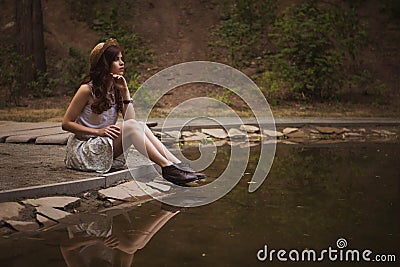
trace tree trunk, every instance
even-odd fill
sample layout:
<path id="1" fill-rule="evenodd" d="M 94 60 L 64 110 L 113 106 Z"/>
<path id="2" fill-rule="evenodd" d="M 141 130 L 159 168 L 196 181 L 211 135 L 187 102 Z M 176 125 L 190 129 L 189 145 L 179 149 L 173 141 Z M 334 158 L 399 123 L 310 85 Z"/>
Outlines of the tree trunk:
<path id="1" fill-rule="evenodd" d="M 20 90 L 25 91 L 30 83 L 37 80 L 39 76 L 45 74 L 47 69 L 45 57 L 44 35 L 43 30 L 43 17 L 42 13 L 41 0 L 20 0 L 16 2 L 16 14 L 17 36 L 16 44 L 18 53 L 23 57 L 22 61 L 21 80 L 20 82 L 21 86 Z"/>
<path id="2" fill-rule="evenodd" d="M 32 58 L 33 54 L 33 50 L 32 29 L 33 31 L 32 22 L 32 0 L 20 0 L 16 2 L 16 13 L 17 35 L 17 50 L 23 58 L 21 74 L 22 74 L 21 80 L 22 90 L 24 90 L 28 84 L 34 80 L 34 67 Z"/>
<path id="3" fill-rule="evenodd" d="M 46 73 L 47 68 L 46 64 L 45 53 L 44 39 L 43 18 L 42 11 L 41 0 L 33 0 L 33 10 L 32 15 L 33 23 L 33 29 L 32 34 L 33 44 L 34 68 L 42 74 Z"/>

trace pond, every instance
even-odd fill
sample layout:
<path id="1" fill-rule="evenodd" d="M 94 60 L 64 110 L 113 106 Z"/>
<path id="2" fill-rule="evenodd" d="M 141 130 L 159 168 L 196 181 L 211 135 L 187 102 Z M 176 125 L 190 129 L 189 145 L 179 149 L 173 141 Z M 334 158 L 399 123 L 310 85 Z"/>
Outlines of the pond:
<path id="1" fill-rule="evenodd" d="M 53 229 L 34 235 L 18 235 L 0 239 L 0 266 L 111 266 L 108 262 L 118 261 L 119 266 L 283 266 L 291 265 L 307 266 L 313 262 L 312 254 L 306 253 L 302 262 L 302 253 L 312 250 L 317 253 L 316 259 L 323 259 L 322 266 L 358 266 L 371 265 L 361 258 L 363 251 L 370 250 L 366 258 L 374 261 L 377 254 L 382 259 L 393 260 L 392 254 L 399 260 L 400 230 L 400 211 L 399 207 L 400 189 L 400 143 L 351 143 L 338 145 L 332 144 L 323 146 L 291 145 L 278 144 L 275 159 L 268 177 L 256 192 L 248 194 L 247 187 L 257 162 L 260 146 L 251 147 L 251 158 L 245 175 L 230 193 L 214 203 L 196 208 L 172 208 L 155 201 L 132 207 L 82 215 L 72 221 L 58 225 Z M 228 162 L 229 146 L 219 147 L 215 161 L 205 172 L 211 176 L 219 176 Z M 360 261 L 345 261 L 346 250 L 360 250 Z M 198 156 L 198 148 L 184 147 L 184 154 L 194 158 Z M 337 251 L 336 260 L 328 257 L 329 247 Z M 112 249 L 114 238 L 119 240 L 119 249 Z M 395 262 L 386 262 L 384 266 L 396 266 Z M 107 240 L 108 247 L 99 239 Z M 286 251 L 281 253 L 278 259 L 278 250 Z M 320 254 L 325 248 L 326 254 Z"/>

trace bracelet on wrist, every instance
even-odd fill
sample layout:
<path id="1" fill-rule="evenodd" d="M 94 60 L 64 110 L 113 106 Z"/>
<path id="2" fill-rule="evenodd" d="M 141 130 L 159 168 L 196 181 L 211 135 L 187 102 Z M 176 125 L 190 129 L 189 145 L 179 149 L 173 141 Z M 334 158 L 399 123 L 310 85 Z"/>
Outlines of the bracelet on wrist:
<path id="1" fill-rule="evenodd" d="M 123 100 L 123 104 L 128 104 L 133 103 L 133 99 L 126 99 L 128 100 Z"/>

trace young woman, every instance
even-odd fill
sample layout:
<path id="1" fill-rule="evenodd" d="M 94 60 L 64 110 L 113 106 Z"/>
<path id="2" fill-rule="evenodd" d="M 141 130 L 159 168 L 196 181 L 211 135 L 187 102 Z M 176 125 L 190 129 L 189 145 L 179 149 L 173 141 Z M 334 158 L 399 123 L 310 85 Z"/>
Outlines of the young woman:
<path id="1" fill-rule="evenodd" d="M 115 39 L 110 38 L 106 42 L 97 44 L 90 53 L 90 71 L 73 98 L 63 118 L 62 129 L 74 133 L 68 140 L 65 161 L 66 167 L 86 171 L 108 172 L 118 160 L 124 163 L 123 146 L 126 148 L 133 144 L 137 150 L 162 167 L 162 176 L 170 182 L 180 185 L 205 177 L 204 174 L 195 172 L 192 168 L 179 160 L 157 139 L 145 123 L 136 120 L 132 101 L 124 75 L 123 50 Z M 124 125 L 116 124 L 119 111 L 124 117 Z M 122 130 L 124 137 L 124 142 L 122 142 Z"/>

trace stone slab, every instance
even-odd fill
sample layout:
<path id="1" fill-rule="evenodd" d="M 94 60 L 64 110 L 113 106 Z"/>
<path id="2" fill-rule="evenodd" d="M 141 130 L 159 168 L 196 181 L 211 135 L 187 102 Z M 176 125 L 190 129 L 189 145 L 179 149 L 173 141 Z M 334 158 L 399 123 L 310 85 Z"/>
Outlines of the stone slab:
<path id="1" fill-rule="evenodd" d="M 286 135 L 287 135 L 294 132 L 299 130 L 298 128 L 294 128 L 288 127 L 284 129 L 283 130 L 283 134 Z"/>
<path id="2" fill-rule="evenodd" d="M 48 218 L 40 214 L 36 214 L 36 217 L 37 221 L 45 227 L 49 227 L 58 224 L 55 221 L 51 220 Z"/>
<path id="3" fill-rule="evenodd" d="M 40 206 L 36 208 L 36 211 L 37 213 L 42 215 L 55 221 L 58 221 L 68 216 L 72 215 L 72 214 L 52 207 L 46 206 Z"/>
<path id="4" fill-rule="evenodd" d="M 235 128 L 231 128 L 230 130 L 229 128 L 228 135 L 230 139 L 244 139 L 248 136 L 247 135 L 246 133 L 241 131 L 241 130 Z"/>
<path id="5" fill-rule="evenodd" d="M 297 130 L 292 132 L 291 132 L 285 135 L 287 136 L 287 137 L 291 139 L 292 138 L 301 139 L 299 138 L 306 139 L 310 138 L 310 136 L 303 131 L 301 130 Z"/>
<path id="6" fill-rule="evenodd" d="M 47 206 L 55 208 L 64 208 L 62 209 L 68 208 L 72 208 L 80 206 L 80 203 L 81 199 L 76 197 L 66 196 L 50 196 L 52 197 L 47 197 L 35 199 L 29 199 L 22 201 L 22 203 L 31 205 L 36 207 L 41 206 Z"/>
<path id="7" fill-rule="evenodd" d="M 158 195 L 162 195 L 162 193 L 158 190 L 154 189 L 150 187 L 146 184 L 141 182 L 136 182 L 140 189 L 144 191 L 146 193 L 153 196 Z"/>
<path id="8" fill-rule="evenodd" d="M 278 131 L 270 130 L 265 129 L 263 132 L 265 135 L 272 137 L 282 137 L 284 134 L 283 133 Z"/>
<path id="9" fill-rule="evenodd" d="M 160 183 L 154 182 L 149 182 L 145 184 L 149 185 L 147 186 L 153 187 L 153 188 L 163 192 L 168 192 L 171 188 L 171 186 Z"/>
<path id="10" fill-rule="evenodd" d="M 37 137 L 44 136 L 58 134 L 67 133 L 60 128 L 62 127 L 50 127 L 52 128 L 37 129 L 24 131 L 10 132 L 9 136 L 5 139 L 6 144 L 7 143 L 27 143 L 35 141 Z"/>
<path id="11" fill-rule="evenodd" d="M 120 185 L 121 189 L 122 188 L 130 195 L 138 198 L 143 196 L 147 195 L 138 185 L 135 181 L 131 181 Z"/>
<path id="12" fill-rule="evenodd" d="M 201 129 L 201 132 L 211 136 L 212 137 L 220 139 L 224 139 L 228 137 L 228 135 L 224 129 L 218 128 L 214 128 L 212 129 Z"/>
<path id="13" fill-rule="evenodd" d="M 57 122 L 42 122 L 38 123 L 34 122 L 24 122 L 4 121 L 0 121 L 0 137 L 13 135 L 14 134 L 19 132 L 28 131 L 36 129 L 43 129 L 57 127 L 61 127 L 61 123 Z"/>
<path id="14" fill-rule="evenodd" d="M 344 132 L 344 129 L 340 129 L 335 127 L 317 126 L 315 127 L 320 133 L 325 134 L 340 134 Z"/>
<path id="15" fill-rule="evenodd" d="M 170 137 L 176 140 L 179 140 L 181 137 L 181 132 L 179 131 L 167 131 L 163 133 L 167 135 Z"/>
<path id="16" fill-rule="evenodd" d="M 351 132 L 347 132 L 342 135 L 345 137 L 355 137 L 359 138 L 357 137 L 362 137 L 362 134 L 361 133 Z"/>
<path id="17" fill-rule="evenodd" d="M 11 227 L 20 232 L 28 232 L 35 231 L 39 229 L 39 225 L 35 222 L 28 221 L 7 220 L 5 222 L 11 226 Z"/>
<path id="18" fill-rule="evenodd" d="M 66 145 L 69 137 L 72 134 L 70 133 L 61 133 L 63 134 L 59 134 L 42 136 L 37 137 L 35 141 L 35 144 L 47 144 L 62 145 Z"/>
<path id="19" fill-rule="evenodd" d="M 182 137 L 189 137 L 194 135 L 194 133 L 190 131 L 182 131 L 181 134 Z"/>
<path id="20" fill-rule="evenodd" d="M 124 200 L 132 198 L 132 195 L 128 193 L 125 189 L 119 186 L 115 186 L 117 187 L 112 187 L 104 189 L 98 191 L 99 197 L 103 199 L 114 199 L 123 201 Z"/>
<path id="21" fill-rule="evenodd" d="M 248 133 L 255 133 L 260 131 L 259 127 L 255 127 L 257 126 L 243 124 L 243 125 L 240 126 L 240 130 L 244 131 Z"/>
<path id="22" fill-rule="evenodd" d="M 199 132 L 195 132 L 194 135 L 188 137 L 184 137 L 184 142 L 194 142 L 204 140 L 208 138 L 209 136 L 204 133 Z"/>
<path id="23" fill-rule="evenodd" d="M 2 202 L 4 203 L 0 203 L 0 221 L 2 220 L 9 219 L 14 217 L 18 217 L 19 214 L 22 209 L 24 209 L 24 206 L 20 205 L 19 203 L 13 202 Z"/>

